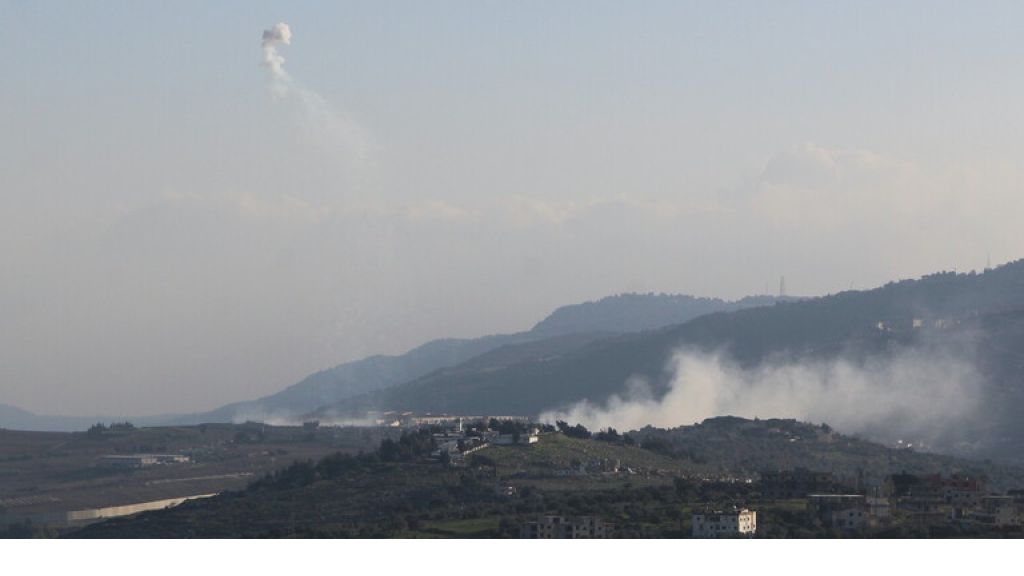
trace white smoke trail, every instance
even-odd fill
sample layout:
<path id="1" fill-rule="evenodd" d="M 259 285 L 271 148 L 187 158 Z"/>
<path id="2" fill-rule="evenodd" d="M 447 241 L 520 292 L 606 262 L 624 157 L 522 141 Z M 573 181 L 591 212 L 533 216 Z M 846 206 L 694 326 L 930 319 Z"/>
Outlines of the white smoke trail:
<path id="1" fill-rule="evenodd" d="M 290 45 L 293 36 L 289 25 L 282 22 L 262 32 L 262 65 L 269 70 L 269 84 L 271 99 L 276 102 L 286 100 L 294 93 L 293 101 L 297 104 L 300 115 L 299 121 L 307 139 L 315 143 L 330 154 L 337 154 L 343 159 L 361 164 L 367 160 L 368 140 L 366 133 L 353 118 L 330 105 L 321 95 L 297 82 L 283 69 L 284 59 L 277 51 L 277 45 Z"/>
<path id="2" fill-rule="evenodd" d="M 290 45 L 292 36 L 290 28 L 287 24 L 282 22 L 267 30 L 263 30 L 262 41 L 262 64 L 270 71 L 270 86 L 271 96 L 275 101 L 287 95 L 291 79 L 283 68 L 284 59 L 277 51 L 277 44 Z"/>

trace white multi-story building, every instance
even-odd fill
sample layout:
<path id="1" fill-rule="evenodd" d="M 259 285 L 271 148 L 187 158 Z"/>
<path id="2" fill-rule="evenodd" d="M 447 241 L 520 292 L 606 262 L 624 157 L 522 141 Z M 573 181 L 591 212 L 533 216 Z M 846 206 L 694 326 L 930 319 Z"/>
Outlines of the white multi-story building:
<path id="1" fill-rule="evenodd" d="M 725 511 L 708 511 L 698 514 L 694 514 L 692 528 L 692 534 L 694 538 L 711 538 L 741 536 L 753 536 L 756 532 L 756 512 L 750 510 L 735 508 Z"/>

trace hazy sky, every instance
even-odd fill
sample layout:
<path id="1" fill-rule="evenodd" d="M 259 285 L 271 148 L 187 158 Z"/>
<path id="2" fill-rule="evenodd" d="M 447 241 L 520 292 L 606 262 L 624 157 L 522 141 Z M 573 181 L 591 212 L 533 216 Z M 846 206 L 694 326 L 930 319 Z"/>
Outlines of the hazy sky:
<path id="1" fill-rule="evenodd" d="M 558 1 L 173 2 L 0 0 L 5 70 L 0 78 L 0 401 L 43 414 L 147 414 L 201 410 L 278 391 L 315 371 L 374 353 L 399 353 L 437 336 L 471 337 L 526 329 L 558 306 L 631 290 L 729 297 L 776 291 L 782 274 L 790 294 L 819 295 L 942 270 L 968 270 L 1024 257 L 1024 37 L 1020 2 L 642 2 Z M 262 33 L 281 21 L 291 26 L 291 44 L 276 46 L 288 77 L 286 93 L 277 93 L 261 51 Z"/>

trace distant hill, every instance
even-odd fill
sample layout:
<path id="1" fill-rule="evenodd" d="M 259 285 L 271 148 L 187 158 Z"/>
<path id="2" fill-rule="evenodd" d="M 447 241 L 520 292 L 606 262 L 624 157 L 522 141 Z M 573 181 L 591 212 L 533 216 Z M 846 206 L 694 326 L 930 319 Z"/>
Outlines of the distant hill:
<path id="1" fill-rule="evenodd" d="M 768 296 L 749 297 L 734 302 L 713 298 L 701 298 L 680 295 L 622 294 L 591 302 L 559 308 L 528 332 L 488 336 L 472 339 L 443 339 L 431 341 L 404 354 L 395 356 L 378 355 L 336 366 L 313 374 L 277 393 L 253 400 L 232 403 L 210 411 L 196 414 L 140 417 L 127 415 L 76 417 L 39 416 L 12 406 L 0 405 L 0 428 L 47 431 L 69 431 L 84 430 L 94 423 L 128 420 L 140 425 L 188 425 L 200 423 L 289 420 L 354 397 L 406 383 L 439 370 L 459 365 L 479 357 L 476 364 L 469 364 L 467 368 L 494 369 L 509 362 L 508 358 L 524 361 L 523 355 L 536 359 L 550 358 L 599 339 L 621 333 L 654 329 L 688 320 L 703 314 L 771 304 L 781 299 Z M 532 342 L 530 348 L 520 346 Z M 560 337 L 577 334 L 569 339 Z"/>
<path id="2" fill-rule="evenodd" d="M 539 359 L 562 354 L 574 346 L 581 346 L 601 337 L 627 332 L 652 329 L 687 320 L 703 314 L 769 304 L 779 299 L 768 296 L 749 297 L 735 302 L 688 296 L 624 294 L 586 303 L 560 308 L 527 332 L 470 339 L 445 339 L 432 341 L 400 356 L 374 356 L 315 373 L 282 391 L 259 399 L 230 404 L 212 411 L 169 419 L 166 424 L 193 424 L 207 422 L 241 422 L 247 420 L 291 419 L 360 395 L 396 386 L 489 353 L 495 353 L 480 361 L 492 369 L 490 362 L 502 357 L 501 349 L 508 348 L 507 354 L 515 357 L 524 353 L 523 344 L 533 343 L 529 353 Z M 571 334 L 581 334 L 574 338 L 559 338 Z"/>
<path id="3" fill-rule="evenodd" d="M 725 312 L 789 301 L 797 301 L 802 298 L 781 298 L 770 296 L 753 296 L 734 301 L 727 301 L 716 298 L 703 298 L 685 295 L 650 294 L 638 294 L 632 293 L 606 297 L 600 300 L 561 307 L 536 325 L 530 333 L 550 335 L 601 331 L 634 332 L 656 329 L 671 325 L 683 323 L 696 317 L 715 312 Z"/>
<path id="4" fill-rule="evenodd" d="M 85 430 L 95 423 L 108 423 L 125 420 L 124 419 L 104 416 L 62 416 L 40 415 L 12 406 L 0 403 L 0 428 L 12 430 L 27 430 L 45 432 L 64 432 Z M 134 423 L 145 425 L 162 421 L 172 416 L 159 416 L 155 417 L 132 419 Z"/>
<path id="5" fill-rule="evenodd" d="M 7 424 L 12 424 L 11 428 L 15 428 L 17 424 L 22 421 L 27 421 L 33 418 L 38 418 L 38 416 L 25 410 L 12 406 L 4 404 L 0 404 L 0 420 Z"/>
<path id="6" fill-rule="evenodd" d="M 474 339 L 448 339 L 432 341 L 400 356 L 376 355 L 362 360 L 346 363 L 311 375 L 280 392 L 254 400 L 230 404 L 209 412 L 177 417 L 167 423 L 194 424 L 212 422 L 272 421 L 276 419 L 288 419 L 311 412 L 322 406 L 369 392 L 397 385 L 443 367 L 459 364 L 498 347 L 531 340 L 528 333 L 493 336 Z"/>
<path id="7" fill-rule="evenodd" d="M 766 359 L 825 359 L 839 356 L 884 357 L 898 347 L 912 347 L 940 339 L 953 349 L 961 338 L 978 342 L 978 363 L 987 379 L 985 403 L 988 415 L 973 432 L 1003 446 L 992 445 L 988 455 L 1020 458 L 1019 448 L 1024 446 L 1024 427 L 1015 416 L 1024 406 L 1024 260 L 978 274 L 945 272 L 892 283 L 873 290 L 845 292 L 832 296 L 700 316 L 680 325 L 600 339 L 553 357 L 476 370 L 469 365 L 423 376 L 406 384 L 343 401 L 331 407 L 336 414 L 369 409 L 471 414 L 513 414 L 536 415 L 548 410 L 564 408 L 583 400 L 602 405 L 613 394 L 623 395 L 631 378 L 640 376 L 652 385 L 655 396 L 666 391 L 671 375 L 666 373 L 667 362 L 679 347 L 705 351 L 726 350 L 743 366 L 756 366 Z"/>

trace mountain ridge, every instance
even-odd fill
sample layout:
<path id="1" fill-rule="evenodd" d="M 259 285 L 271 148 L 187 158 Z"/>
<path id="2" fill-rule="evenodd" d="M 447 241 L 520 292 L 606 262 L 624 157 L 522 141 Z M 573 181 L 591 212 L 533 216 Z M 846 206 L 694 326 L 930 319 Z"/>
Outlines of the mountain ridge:
<path id="1" fill-rule="evenodd" d="M 397 356 L 378 355 L 318 372 L 280 392 L 252 401 L 233 403 L 213 411 L 171 420 L 167 424 L 188 424 L 217 421 L 270 420 L 300 416 L 349 398 L 397 386 L 446 368 L 455 366 L 504 347 L 547 341 L 577 333 L 616 333 L 659 328 L 704 314 L 756 306 L 779 299 L 769 296 L 754 296 L 735 301 L 679 295 L 622 294 L 584 303 L 560 307 L 535 325 L 530 331 L 510 334 L 491 335 L 470 339 L 443 339 L 433 340 Z M 581 323 L 563 320 L 567 310 L 585 309 L 589 318 L 584 331 Z M 629 322 L 626 329 L 618 329 L 623 317 L 623 305 L 634 311 L 643 311 L 639 318 Z M 570 318 L 575 316 L 574 312 L 568 312 Z"/>
<path id="2" fill-rule="evenodd" d="M 587 324 L 591 329 L 584 332 L 609 334 L 629 331 L 619 326 L 627 316 L 620 309 L 624 304 L 640 316 L 624 324 L 629 330 L 657 328 L 706 313 L 757 305 L 777 299 L 770 296 L 754 296 L 735 301 L 679 295 L 621 294 L 588 302 L 560 307 L 539 322 L 529 331 L 510 334 L 489 335 L 471 339 L 442 338 L 430 341 L 400 355 L 375 355 L 315 372 L 278 392 L 255 399 L 235 402 L 204 412 L 141 417 L 122 415 L 114 417 L 53 417 L 39 416 L 27 411 L 16 417 L 13 412 L 0 412 L 0 427 L 31 430 L 64 431 L 82 430 L 99 421 L 129 420 L 141 425 L 186 425 L 217 422 L 272 421 L 299 418 L 322 407 L 364 394 L 400 385 L 442 369 L 458 365 L 501 348 L 567 336 L 579 330 L 578 310 L 586 310 Z M 561 350 L 563 342 L 554 345 Z"/>

